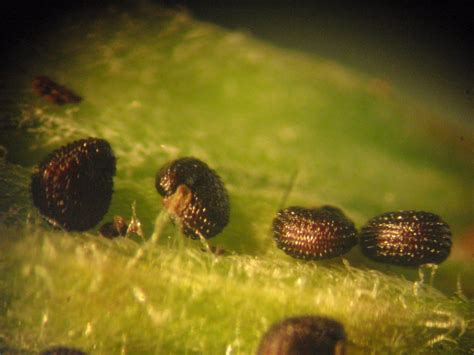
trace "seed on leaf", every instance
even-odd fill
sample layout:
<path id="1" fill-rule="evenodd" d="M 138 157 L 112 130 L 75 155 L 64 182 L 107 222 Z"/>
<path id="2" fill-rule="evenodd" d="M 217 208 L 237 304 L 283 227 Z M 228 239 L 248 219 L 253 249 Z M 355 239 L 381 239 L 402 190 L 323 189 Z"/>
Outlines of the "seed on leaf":
<path id="1" fill-rule="evenodd" d="M 449 255 L 452 243 L 450 228 L 440 217 L 432 213 L 420 211 L 409 211 L 388 212 L 372 218 L 361 230 L 359 237 L 361 249 L 364 255 L 374 260 L 386 263 L 405 266 L 418 266 L 431 263 L 438 264 L 445 260 Z"/>
<path id="2" fill-rule="evenodd" d="M 333 258 L 347 253 L 351 248 L 357 244 L 357 232 L 354 225 L 343 213 L 340 209 L 330 206 L 322 206 L 324 207 L 311 209 L 300 207 L 290 207 L 283 210 L 279 211 L 273 222 L 273 236 L 278 248 L 282 249 L 286 253 L 291 256 L 296 258 L 313 260 Z"/>
<path id="3" fill-rule="evenodd" d="M 80 350 L 74 348 L 60 347 L 52 347 L 41 352 L 40 355 L 87 355 L 86 353 Z"/>
<path id="4" fill-rule="evenodd" d="M 216 236 L 228 224 L 230 211 L 228 195 L 224 186 L 218 175 L 203 162 L 195 158 L 187 157 L 172 161 L 161 168 L 157 173 L 155 185 L 158 192 L 163 197 L 163 204 L 172 217 L 181 227 L 183 234 L 193 239 L 198 239 L 202 236 L 207 239 Z"/>
<path id="5" fill-rule="evenodd" d="M 107 238 L 115 238 L 121 236 L 126 236 L 128 227 L 128 225 L 125 219 L 121 216 L 114 216 L 114 218 L 113 222 L 107 222 L 102 225 L 99 229 L 99 233 L 103 236 Z"/>
<path id="6" fill-rule="evenodd" d="M 45 219 L 54 226 L 61 227 L 69 231 L 85 231 L 95 226 L 104 216 L 110 205 L 113 189 L 113 179 L 116 169 L 116 160 L 108 142 L 102 139 L 94 138 L 88 138 L 75 141 L 54 151 L 41 162 L 32 175 L 31 184 L 31 190 L 33 202 Z"/>
<path id="7" fill-rule="evenodd" d="M 83 100 L 82 98 L 71 90 L 55 82 L 46 76 L 39 76 L 34 78 L 32 82 L 32 86 L 33 90 L 37 95 L 42 97 L 51 103 L 55 104 L 60 105 L 71 103 L 77 103 Z"/>
<path id="8" fill-rule="evenodd" d="M 270 327 L 261 340 L 257 351 L 257 355 L 293 355 L 326 354 L 343 355 L 345 352 L 345 345 L 346 337 L 343 325 L 337 321 L 330 318 L 315 316 L 301 316 L 288 318 Z"/>

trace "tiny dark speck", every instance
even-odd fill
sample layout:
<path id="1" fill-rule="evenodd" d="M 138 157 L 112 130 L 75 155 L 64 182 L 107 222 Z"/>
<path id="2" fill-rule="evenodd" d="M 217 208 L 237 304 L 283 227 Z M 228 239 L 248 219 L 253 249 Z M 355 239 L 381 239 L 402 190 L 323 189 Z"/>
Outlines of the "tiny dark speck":
<path id="1" fill-rule="evenodd" d="M 107 238 L 115 238 L 121 236 L 125 236 L 127 233 L 128 225 L 124 218 L 120 216 L 114 216 L 114 218 L 113 222 L 109 222 L 105 223 L 100 227 L 99 232 L 101 235 Z"/>

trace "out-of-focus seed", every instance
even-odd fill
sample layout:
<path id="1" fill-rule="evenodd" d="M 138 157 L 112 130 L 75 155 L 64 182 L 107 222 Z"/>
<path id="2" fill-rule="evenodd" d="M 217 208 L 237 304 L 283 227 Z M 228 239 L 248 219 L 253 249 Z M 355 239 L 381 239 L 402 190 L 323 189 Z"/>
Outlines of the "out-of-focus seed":
<path id="1" fill-rule="evenodd" d="M 32 88 L 35 93 L 45 99 L 49 102 L 57 105 L 61 105 L 71 103 L 78 103 L 82 101 L 82 97 L 81 97 L 71 90 L 55 82 L 47 76 L 39 76 L 34 78 L 32 82 Z"/>
<path id="2" fill-rule="evenodd" d="M 87 355 L 86 353 L 80 350 L 74 348 L 60 347 L 52 347 L 41 352 L 40 355 Z"/>
<path id="3" fill-rule="evenodd" d="M 330 318 L 317 316 L 302 316 L 288 318 L 271 326 L 262 338 L 257 351 L 257 355 L 308 355 L 312 354 L 331 355 L 343 355 L 345 352 L 345 345 L 346 337 L 343 325 L 337 321 Z"/>

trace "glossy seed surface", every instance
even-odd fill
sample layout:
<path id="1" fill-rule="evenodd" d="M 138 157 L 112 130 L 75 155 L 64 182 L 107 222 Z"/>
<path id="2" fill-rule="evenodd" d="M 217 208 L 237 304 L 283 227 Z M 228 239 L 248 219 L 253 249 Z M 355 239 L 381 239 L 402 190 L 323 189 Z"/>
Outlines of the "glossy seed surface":
<path id="1" fill-rule="evenodd" d="M 107 222 L 102 225 L 99 229 L 99 233 L 103 236 L 107 238 L 115 238 L 121 236 L 126 236 L 128 227 L 128 225 L 126 221 L 123 217 L 119 216 L 114 216 L 114 218 L 113 222 Z"/>
<path id="2" fill-rule="evenodd" d="M 80 350 L 74 348 L 60 347 L 52 347 L 41 352 L 40 355 L 87 355 L 86 353 Z"/>
<path id="3" fill-rule="evenodd" d="M 32 82 L 32 88 L 35 94 L 42 97 L 51 103 L 58 105 L 61 105 L 71 103 L 78 103 L 83 100 L 81 97 L 71 90 L 55 82 L 47 76 L 39 76 L 34 78 Z"/>
<path id="4" fill-rule="evenodd" d="M 328 354 L 340 355 L 344 354 L 346 337 L 343 325 L 337 321 L 329 318 L 316 316 L 303 316 L 288 318 L 273 325 L 262 338 L 257 351 L 257 355 L 300 355 L 319 354 L 323 355 Z"/>
<path id="5" fill-rule="evenodd" d="M 207 239 L 216 236 L 228 224 L 230 212 L 229 198 L 225 188 L 218 175 L 203 162 L 195 158 L 187 157 L 172 161 L 161 168 L 156 175 L 155 187 L 160 195 L 164 197 L 163 204 L 173 218 L 181 227 L 183 234 L 193 239 L 199 239 L 199 234 Z"/>
<path id="6" fill-rule="evenodd" d="M 452 245 L 450 228 L 440 217 L 432 213 L 420 211 L 399 211 L 385 213 L 373 218 L 361 229 L 359 237 L 361 250 L 368 257 L 376 261 L 405 266 L 418 266 L 431 263 L 439 264 L 448 257 Z"/>
<path id="7" fill-rule="evenodd" d="M 273 236 L 278 248 L 282 249 L 286 253 L 295 258 L 316 260 L 336 257 L 347 253 L 351 248 L 357 244 L 357 232 L 354 225 L 343 213 L 340 209 L 330 206 L 322 206 L 324 207 L 311 209 L 300 207 L 290 207 L 283 210 L 279 211 L 273 222 Z"/>
<path id="8" fill-rule="evenodd" d="M 31 179 L 31 192 L 34 205 L 38 208 L 43 217 L 51 224 L 69 231 L 85 231 L 95 226 L 103 217 L 107 211 L 111 201 L 113 189 L 113 179 L 116 169 L 116 160 L 108 142 L 102 139 L 94 138 L 88 138 L 75 141 L 54 151 L 48 156 L 36 167 Z"/>

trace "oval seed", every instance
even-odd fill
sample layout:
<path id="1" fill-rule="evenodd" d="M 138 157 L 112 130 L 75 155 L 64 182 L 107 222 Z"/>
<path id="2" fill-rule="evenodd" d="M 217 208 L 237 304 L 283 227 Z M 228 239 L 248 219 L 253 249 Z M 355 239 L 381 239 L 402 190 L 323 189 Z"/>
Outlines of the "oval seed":
<path id="1" fill-rule="evenodd" d="M 172 161 L 161 168 L 157 173 L 155 185 L 159 194 L 164 197 L 163 204 L 174 220 L 180 224 L 183 234 L 193 239 L 200 239 L 199 235 L 207 239 L 217 235 L 228 224 L 230 212 L 229 200 L 225 188 L 218 175 L 203 162 L 195 158 L 187 157 Z"/>
<path id="2" fill-rule="evenodd" d="M 354 225 L 343 213 L 340 209 L 330 206 L 322 206 L 324 207 L 311 209 L 300 207 L 292 207 L 279 211 L 276 217 L 273 221 L 273 235 L 278 248 L 282 249 L 286 253 L 292 257 L 304 259 L 324 259 L 336 257 L 347 253 L 351 248 L 357 244 L 357 232 Z"/>
<path id="3" fill-rule="evenodd" d="M 83 231 L 94 227 L 102 218 L 108 210 L 111 200 L 113 189 L 113 179 L 116 169 L 116 160 L 108 142 L 102 139 L 88 138 L 75 141 L 54 151 L 41 162 L 33 174 L 31 180 L 31 190 L 33 202 L 45 219 L 54 226 L 61 227 L 69 231 Z"/>
<path id="4" fill-rule="evenodd" d="M 126 236 L 128 228 L 128 225 L 125 219 L 121 216 L 114 216 L 113 222 L 107 222 L 102 225 L 99 229 L 99 233 L 103 236 L 107 238 L 115 238 L 121 236 Z"/>
<path id="5" fill-rule="evenodd" d="M 344 354 L 346 337 L 343 325 L 337 321 L 329 318 L 317 316 L 301 316 L 288 318 L 271 326 L 262 338 L 257 351 L 257 355 L 285 355 L 296 354 L 300 355 L 313 354 L 331 354 L 340 355 Z"/>
<path id="6" fill-rule="evenodd" d="M 39 76 L 34 78 L 32 82 L 32 89 L 37 95 L 42 97 L 51 103 L 59 105 L 70 103 L 77 103 L 83 100 L 81 97 L 71 90 L 55 82 L 47 76 Z"/>
<path id="7" fill-rule="evenodd" d="M 361 250 L 367 257 L 377 261 L 404 266 L 418 266 L 430 263 L 439 264 L 447 258 L 450 252 L 452 242 L 450 228 L 440 217 L 432 213 L 420 211 L 400 211 L 385 213 L 373 218 L 361 229 L 359 238 Z"/>

